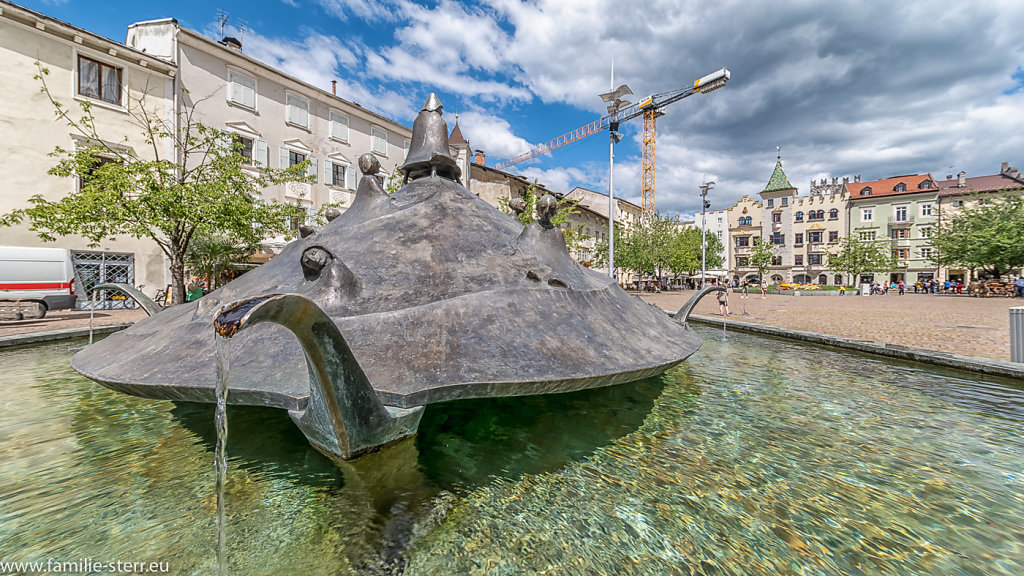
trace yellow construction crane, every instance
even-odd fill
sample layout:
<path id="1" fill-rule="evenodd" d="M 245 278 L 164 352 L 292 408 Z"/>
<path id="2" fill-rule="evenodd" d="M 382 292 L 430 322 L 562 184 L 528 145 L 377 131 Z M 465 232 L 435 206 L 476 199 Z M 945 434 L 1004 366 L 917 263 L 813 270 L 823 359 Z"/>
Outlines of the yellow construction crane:
<path id="1" fill-rule="evenodd" d="M 502 169 L 546 153 L 565 145 L 582 139 L 606 129 L 617 130 L 618 124 L 643 115 L 642 161 L 642 207 L 644 214 L 653 214 L 655 194 L 655 146 L 656 118 L 664 114 L 663 110 L 666 106 L 696 93 L 707 93 L 723 87 L 730 78 L 729 70 L 722 68 L 695 81 L 692 87 L 653 95 L 597 120 L 551 140 L 532 149 L 495 165 L 495 169 Z"/>

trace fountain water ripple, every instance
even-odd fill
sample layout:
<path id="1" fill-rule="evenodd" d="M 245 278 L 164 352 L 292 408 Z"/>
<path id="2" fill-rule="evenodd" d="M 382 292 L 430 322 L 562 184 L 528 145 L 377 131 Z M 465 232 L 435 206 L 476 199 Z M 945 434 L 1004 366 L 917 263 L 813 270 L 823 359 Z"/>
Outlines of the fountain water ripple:
<path id="1" fill-rule="evenodd" d="M 1024 393 L 1018 383 L 715 330 L 699 329 L 705 344 L 688 362 L 661 377 L 610 388 L 547 396 L 452 402 L 427 407 L 418 438 L 340 468 L 314 450 L 280 409 L 232 407 L 230 474 L 225 488 L 231 499 L 229 555 L 233 572 L 249 574 L 468 574 L 479 573 L 650 574 L 1024 574 Z M 69 369 L 63 345 L 1 351 L 0 401 L 0 539 L 7 562 L 51 557 L 169 561 L 174 575 L 215 573 L 217 560 L 209 553 L 216 520 L 215 481 L 208 468 L 217 441 L 209 406 L 137 399 L 100 388 Z"/>

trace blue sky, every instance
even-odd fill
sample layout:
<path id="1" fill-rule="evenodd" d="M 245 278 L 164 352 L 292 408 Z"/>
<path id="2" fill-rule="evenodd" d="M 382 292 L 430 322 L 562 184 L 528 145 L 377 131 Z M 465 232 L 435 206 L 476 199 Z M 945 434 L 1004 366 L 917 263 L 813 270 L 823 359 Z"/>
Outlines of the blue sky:
<path id="1" fill-rule="evenodd" d="M 243 37 L 243 52 L 326 90 L 337 78 L 341 95 L 408 125 L 431 90 L 439 93 L 451 127 L 458 111 L 460 126 L 474 148 L 486 150 L 489 165 L 599 118 L 605 113 L 598 94 L 608 90 L 613 59 L 616 84 L 628 83 L 637 97 L 678 89 L 719 68 L 730 68 L 733 77 L 725 89 L 676 102 L 657 123 L 656 209 L 664 213 L 687 213 L 699 207 L 698 185 L 706 178 L 718 182 L 710 197 L 714 208 L 726 208 L 741 196 L 762 190 L 773 170 L 778 145 L 789 180 L 805 195 L 811 179 L 859 175 L 865 180 L 926 171 L 939 179 L 964 169 L 971 176 L 998 173 L 1002 161 L 1024 165 L 1024 74 L 1024 36 L 1017 27 L 1024 19 L 1023 2 L 767 2 L 675 0 L 626 3 L 609 0 L 483 0 L 479 2 L 382 0 L 146 1 L 21 0 L 24 6 L 122 42 L 129 23 L 173 16 L 181 25 L 218 38 L 218 11 L 228 13 L 227 34 Z M 608 139 L 601 133 L 510 169 L 539 180 L 557 192 L 580 186 L 606 192 L 608 179 Z M 640 204 L 640 119 L 623 126 L 626 138 L 616 148 L 615 193 Z"/>

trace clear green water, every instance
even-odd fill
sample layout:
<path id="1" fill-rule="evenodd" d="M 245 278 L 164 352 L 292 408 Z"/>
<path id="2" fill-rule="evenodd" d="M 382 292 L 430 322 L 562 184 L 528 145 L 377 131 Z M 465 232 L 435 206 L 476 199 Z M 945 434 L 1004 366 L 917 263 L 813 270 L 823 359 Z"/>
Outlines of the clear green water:
<path id="1" fill-rule="evenodd" d="M 614 388 L 557 396 L 465 402 L 429 407 L 416 440 L 340 468 L 311 449 L 282 410 L 229 408 L 228 556 L 235 574 L 1024 574 L 1024 392 L 1008 383 L 705 328 L 704 347 L 682 366 L 662 377 Z M 68 343 L 0 352 L 0 561 L 139 561 L 168 563 L 172 574 L 212 574 L 216 563 L 213 405 L 175 405 L 119 395 L 78 376 L 68 366 Z"/>

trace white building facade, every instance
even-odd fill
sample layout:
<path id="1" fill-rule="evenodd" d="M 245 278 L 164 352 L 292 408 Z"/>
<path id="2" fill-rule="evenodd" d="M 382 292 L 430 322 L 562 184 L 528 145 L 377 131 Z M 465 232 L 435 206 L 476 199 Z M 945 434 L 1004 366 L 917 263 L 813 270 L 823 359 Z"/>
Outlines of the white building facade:
<path id="1" fill-rule="evenodd" d="M 58 146 L 68 151 L 87 144 L 83 134 L 55 116 L 55 107 L 41 91 L 41 81 L 35 78 L 44 67 L 49 73 L 43 76 L 52 95 L 76 119 L 81 117 L 80 103 L 89 103 L 102 144 L 143 159 L 154 159 L 153 147 L 145 141 L 131 113 L 144 106 L 148 113 L 161 118 L 171 118 L 176 72 L 174 65 L 74 26 L 5 1 L 0 2 L 0 83 L 4 88 L 4 106 L 0 107 L 0 142 L 5 160 L 0 169 L 3 191 L 0 195 L 0 214 L 29 207 L 29 198 L 37 194 L 52 202 L 77 191 L 78 179 L 48 175 L 58 159 L 49 156 Z M 70 249 L 75 266 L 80 308 L 88 305 L 83 291 L 100 282 L 118 282 L 144 286 L 150 294 L 167 283 L 166 264 L 162 251 L 152 240 L 120 236 L 104 241 L 100 247 L 91 247 L 85 238 L 65 235 L 44 246 Z M 1 229 L 4 245 L 33 247 L 45 245 L 25 224 Z M 104 307 L 122 307 L 126 302 L 112 299 L 103 303 Z M 161 150 L 171 149 L 170 139 L 155 144 Z"/>

